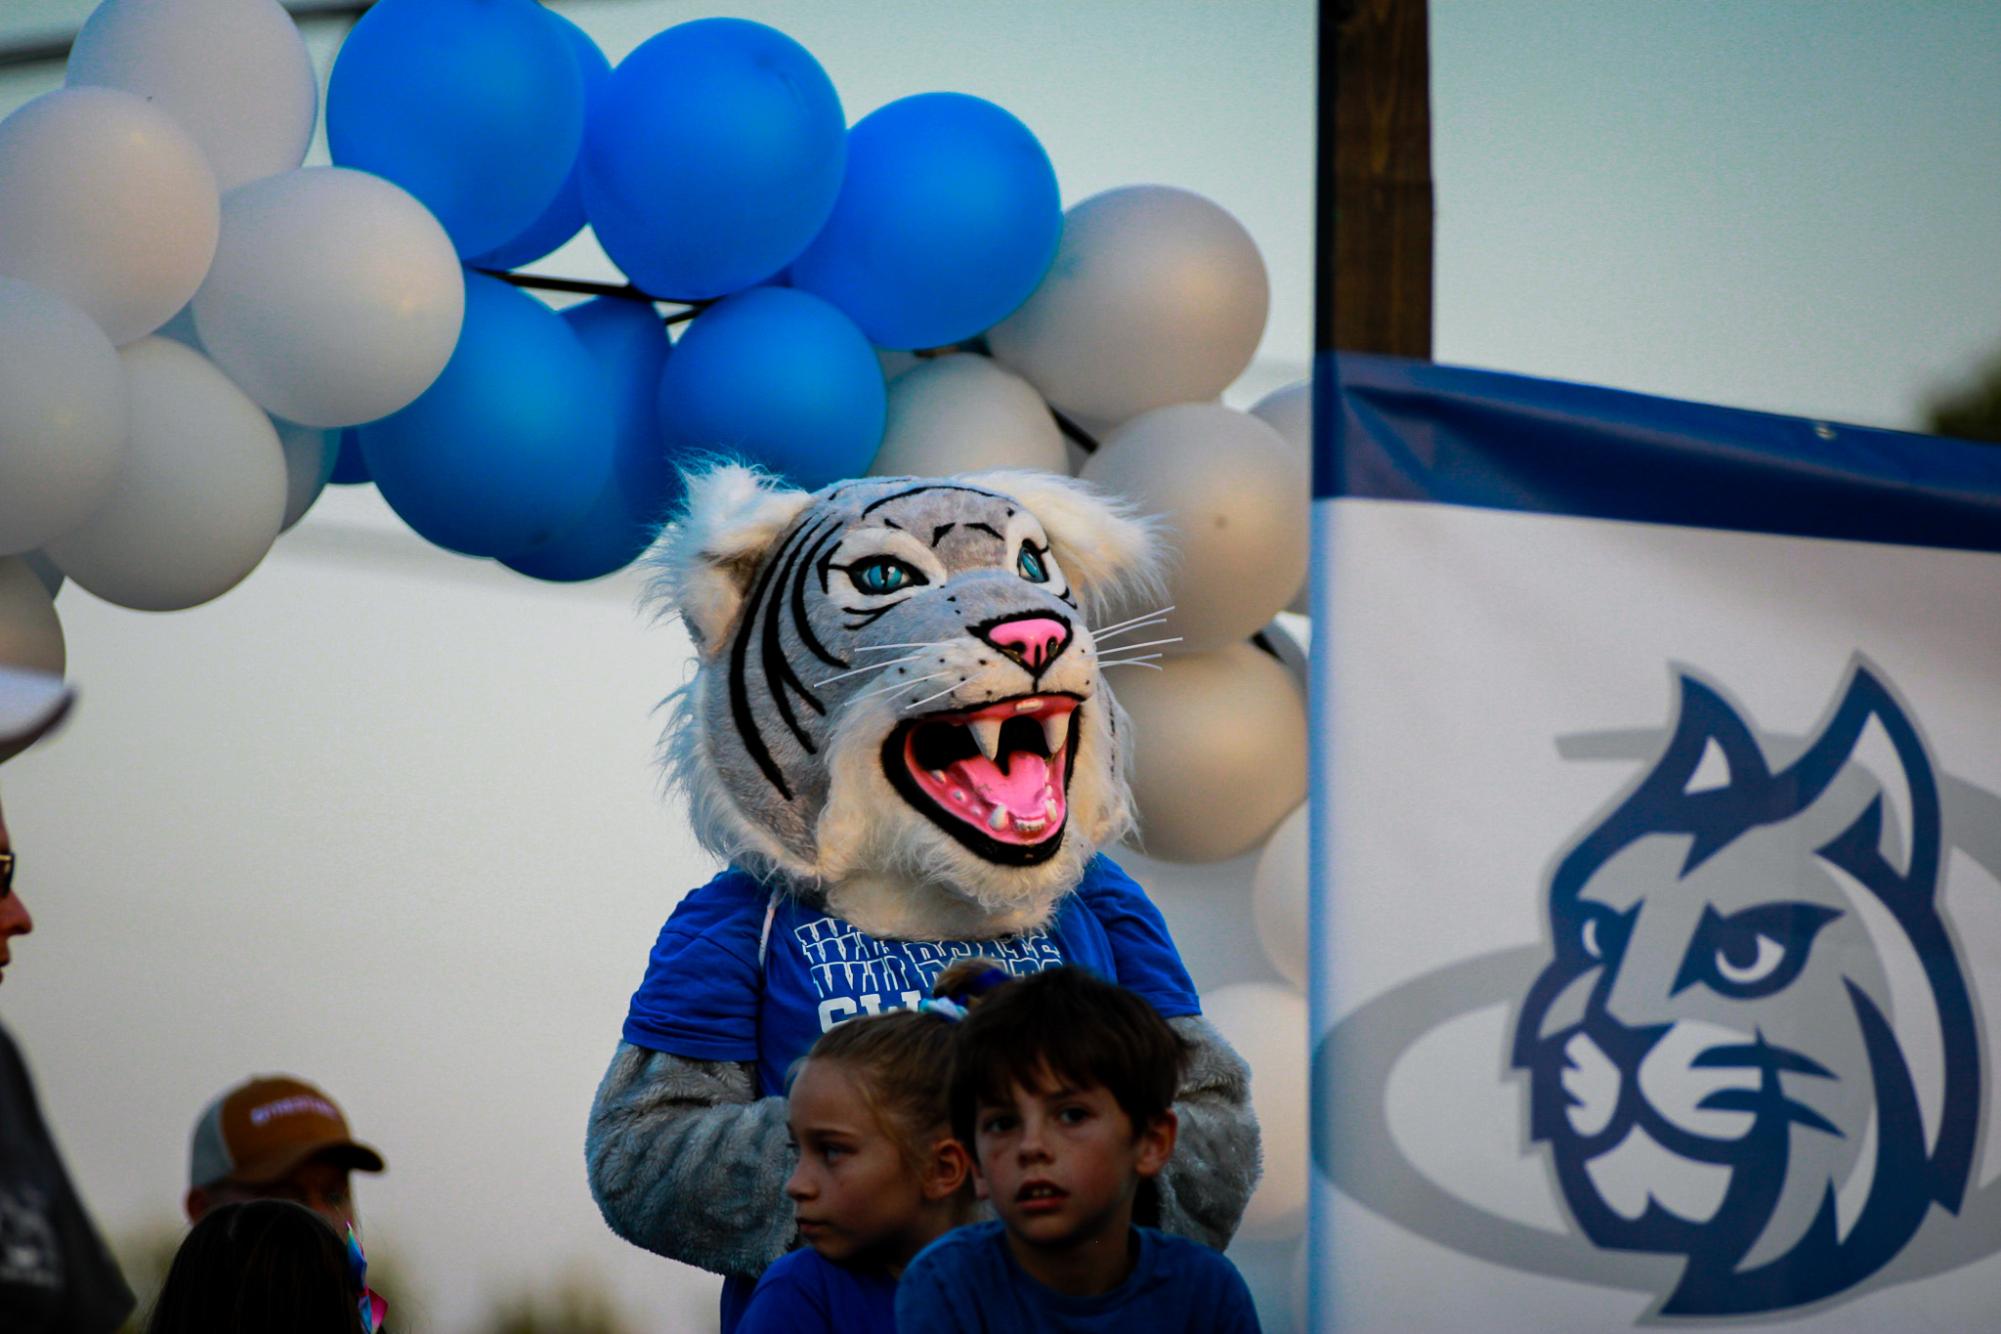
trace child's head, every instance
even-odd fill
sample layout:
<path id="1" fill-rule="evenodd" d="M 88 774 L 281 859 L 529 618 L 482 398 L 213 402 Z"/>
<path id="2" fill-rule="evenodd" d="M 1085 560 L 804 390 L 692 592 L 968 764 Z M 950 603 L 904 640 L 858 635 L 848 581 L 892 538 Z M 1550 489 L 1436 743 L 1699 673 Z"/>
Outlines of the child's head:
<path id="1" fill-rule="evenodd" d="M 901 1011 L 849 1020 L 822 1035 L 794 1074 L 789 1092 L 788 1120 L 800 1156 L 785 1189 L 794 1203 L 802 1238 L 828 1259 L 843 1263 L 881 1264 L 895 1270 L 937 1235 L 970 1219 L 973 1204 L 966 1151 L 950 1134 L 946 1081 L 953 1053 L 952 1023 L 936 1012 Z"/>
<path id="2" fill-rule="evenodd" d="M 280 1329 L 305 1334 L 351 1334 L 358 1328 L 361 1287 L 344 1240 L 318 1215 L 301 1205 L 276 1199 L 222 1205 L 208 1212 L 181 1244 L 147 1325 L 149 1334 L 236 1334 Z"/>
<path id="3" fill-rule="evenodd" d="M 1144 999 L 1076 967 L 1058 967 L 995 987 L 958 1027 L 950 1099 L 953 1130 L 972 1151 L 982 1186 L 1010 1232 L 1033 1244 L 1062 1245 L 1128 1224 L 1139 1181 L 1157 1174 L 1171 1155 L 1177 1126 L 1171 1107 L 1187 1057 L 1187 1045 Z M 972 980 L 974 967 L 954 967 L 940 980 L 939 989 L 951 995 Z"/>

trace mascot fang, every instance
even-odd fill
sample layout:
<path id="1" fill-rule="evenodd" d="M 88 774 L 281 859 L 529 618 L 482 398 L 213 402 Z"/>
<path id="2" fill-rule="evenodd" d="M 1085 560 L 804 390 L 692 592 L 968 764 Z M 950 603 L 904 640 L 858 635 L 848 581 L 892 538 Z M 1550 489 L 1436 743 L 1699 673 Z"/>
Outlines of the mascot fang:
<path id="1" fill-rule="evenodd" d="M 1067 962 L 1086 966 L 1146 997 L 1196 1049 L 1176 1106 L 1180 1139 L 1142 1219 L 1220 1248 L 1229 1241 L 1257 1179 L 1258 1139 L 1244 1063 L 1208 1024 L 1158 910 L 1101 850 L 1131 829 L 1128 726 L 1102 674 L 1093 618 L 1150 590 L 1159 558 L 1150 526 L 1077 481 L 1031 472 L 845 481 L 809 495 L 728 464 L 690 477 L 685 510 L 666 532 L 657 558 L 659 602 L 686 623 L 700 656 L 695 675 L 674 698 L 664 748 L 668 771 L 687 797 L 697 838 L 729 868 L 682 900 L 662 930 L 593 1107 L 586 1148 L 592 1190 L 610 1226 L 640 1247 L 726 1275 L 725 1326 L 758 1272 L 795 1244 L 784 1098 L 786 1071 L 821 1032 L 848 1018 L 916 1004 L 953 959 L 984 954 L 1018 975 Z"/>

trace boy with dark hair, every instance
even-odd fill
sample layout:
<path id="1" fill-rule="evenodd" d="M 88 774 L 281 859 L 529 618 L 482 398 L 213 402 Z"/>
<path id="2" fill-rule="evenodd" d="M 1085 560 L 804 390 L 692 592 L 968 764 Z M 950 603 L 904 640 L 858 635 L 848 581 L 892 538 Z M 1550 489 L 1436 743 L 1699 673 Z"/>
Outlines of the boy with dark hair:
<path id="1" fill-rule="evenodd" d="M 949 1334 L 953 1331 L 1199 1331 L 1222 1334 L 1259 1330 L 1248 1289 L 1227 1258 L 1197 1243 L 1133 1224 L 1134 1202 L 1142 1183 L 1156 1177 L 1173 1153 L 1178 1123 L 1171 1106 L 1188 1046 L 1144 1000 L 1077 967 L 1057 967 L 993 987 L 959 1026 L 949 1093 L 954 1131 L 972 1151 L 979 1188 L 1000 1217 L 951 1232 L 921 1252 L 904 1272 L 896 1297 L 897 1329 L 915 1334 Z M 948 970 L 937 990 L 956 999 L 979 989 L 978 965 Z"/>

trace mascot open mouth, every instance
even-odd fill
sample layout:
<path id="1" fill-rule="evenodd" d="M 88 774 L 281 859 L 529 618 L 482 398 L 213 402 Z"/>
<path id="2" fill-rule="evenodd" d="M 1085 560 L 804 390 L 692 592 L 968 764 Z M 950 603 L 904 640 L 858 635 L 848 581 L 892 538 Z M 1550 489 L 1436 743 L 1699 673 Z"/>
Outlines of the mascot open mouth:
<path id="1" fill-rule="evenodd" d="M 917 809 L 979 856 L 999 863 L 1021 865 L 1042 862 L 1059 848 L 1066 820 L 1069 778 L 1074 764 L 1074 732 L 1081 701 L 1070 695 L 1043 694 L 1013 697 L 972 710 L 931 715 L 907 721 L 890 734 L 884 745 L 883 764 L 895 788 Z"/>

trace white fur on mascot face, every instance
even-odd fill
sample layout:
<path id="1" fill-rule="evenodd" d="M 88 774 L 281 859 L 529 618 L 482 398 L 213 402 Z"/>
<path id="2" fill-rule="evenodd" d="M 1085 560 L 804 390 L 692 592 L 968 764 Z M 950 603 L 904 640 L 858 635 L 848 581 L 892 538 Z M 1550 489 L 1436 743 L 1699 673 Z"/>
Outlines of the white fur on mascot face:
<path id="1" fill-rule="evenodd" d="M 711 852 L 758 875 L 827 890 L 832 903 L 850 881 L 882 885 L 911 904 L 903 920 L 875 921 L 877 932 L 923 935 L 981 925 L 1007 931 L 1041 923 L 1093 855 L 1131 828 L 1125 718 L 1105 685 L 1090 621 L 1105 605 L 1156 585 L 1157 547 L 1149 524 L 1072 478 L 1027 472 L 844 481 L 809 496 L 745 467 L 723 466 L 689 477 L 688 502 L 657 557 L 659 597 L 687 623 L 701 657 L 696 675 L 677 696 L 665 746 L 672 775 L 688 795 L 696 835 Z"/>

